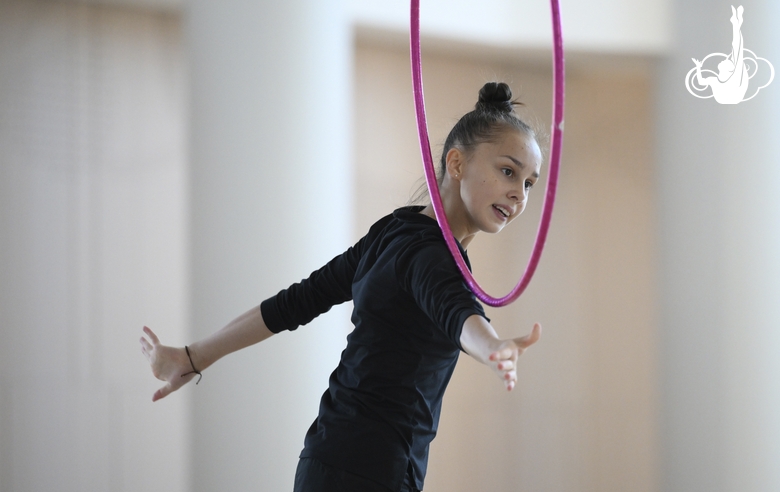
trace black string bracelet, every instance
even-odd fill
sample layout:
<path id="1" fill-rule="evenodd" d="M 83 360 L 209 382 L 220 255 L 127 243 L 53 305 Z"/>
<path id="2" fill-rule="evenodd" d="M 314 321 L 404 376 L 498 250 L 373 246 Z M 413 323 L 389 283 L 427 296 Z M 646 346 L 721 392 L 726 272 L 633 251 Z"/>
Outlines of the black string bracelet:
<path id="1" fill-rule="evenodd" d="M 193 371 L 191 371 L 181 375 L 181 377 L 184 377 L 191 374 L 197 374 L 199 377 L 198 382 L 197 380 L 196 385 L 199 383 L 202 378 L 202 373 L 196 369 L 192 360 L 189 350 L 187 346 L 185 346 L 185 350 L 187 354 L 191 364 Z"/>

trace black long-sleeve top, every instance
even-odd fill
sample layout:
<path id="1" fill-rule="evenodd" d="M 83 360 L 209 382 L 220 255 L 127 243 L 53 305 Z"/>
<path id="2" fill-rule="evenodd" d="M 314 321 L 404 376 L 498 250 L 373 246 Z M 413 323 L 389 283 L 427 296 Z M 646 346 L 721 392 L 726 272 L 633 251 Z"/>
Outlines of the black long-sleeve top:
<path id="1" fill-rule="evenodd" d="M 354 306 L 352 317 L 354 327 L 338 366 L 329 378 L 329 387 L 322 397 L 318 416 L 308 431 L 301 457 L 314 457 L 327 464 L 376 481 L 394 490 L 399 490 L 408 469 L 412 472 L 417 488 L 422 489 L 426 471 L 429 445 L 437 431 L 443 395 L 459 356 L 461 330 L 466 319 L 473 314 L 485 316 L 484 310 L 463 280 L 434 219 L 419 213 L 422 207 L 405 207 L 379 220 L 359 242 L 302 281 L 261 303 L 262 316 L 270 331 L 294 330 L 335 305 L 352 299 Z M 468 263 L 465 250 L 460 251 Z"/>

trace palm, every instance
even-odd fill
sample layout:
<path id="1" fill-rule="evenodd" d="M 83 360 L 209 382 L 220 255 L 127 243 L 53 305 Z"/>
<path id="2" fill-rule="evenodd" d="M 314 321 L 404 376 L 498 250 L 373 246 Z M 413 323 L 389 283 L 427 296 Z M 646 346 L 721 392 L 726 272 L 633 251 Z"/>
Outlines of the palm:
<path id="1" fill-rule="evenodd" d="M 504 382 L 507 390 L 511 391 L 515 386 L 517 379 L 516 367 L 518 358 L 522 355 L 525 350 L 539 340 L 541 332 L 541 326 L 535 323 L 531 334 L 518 338 L 504 341 L 498 349 L 490 357 L 493 369 Z"/>
<path id="2" fill-rule="evenodd" d="M 148 327 L 144 327 L 144 332 L 149 339 L 148 341 L 144 336 L 140 340 L 142 352 L 149 362 L 153 375 L 158 379 L 167 383 L 153 394 L 153 402 L 175 391 L 192 379 L 194 374 L 183 376 L 189 369 L 189 361 L 183 349 L 162 345 L 156 335 Z"/>

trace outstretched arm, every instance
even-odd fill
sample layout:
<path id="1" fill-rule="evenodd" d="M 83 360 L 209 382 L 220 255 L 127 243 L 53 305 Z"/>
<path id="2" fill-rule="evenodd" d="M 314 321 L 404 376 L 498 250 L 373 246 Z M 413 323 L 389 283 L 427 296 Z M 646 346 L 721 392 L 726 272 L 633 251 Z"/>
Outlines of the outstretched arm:
<path id="1" fill-rule="evenodd" d="M 534 325 L 531 333 L 526 336 L 513 339 L 501 340 L 487 320 L 480 315 L 471 315 L 464 324 L 460 339 L 461 345 L 466 352 L 478 361 L 490 367 L 502 380 L 509 391 L 513 389 L 517 380 L 516 366 L 518 357 L 529 347 L 540 339 L 541 327 L 538 323 Z"/>
<path id="2" fill-rule="evenodd" d="M 150 363 L 153 375 L 166 384 L 154 393 L 152 400 L 156 401 L 175 391 L 194 378 L 193 367 L 201 372 L 224 356 L 241 349 L 262 341 L 273 335 L 264 322 L 259 305 L 238 317 L 221 329 L 208 337 L 187 346 L 192 362 L 183 347 L 172 347 L 163 345 L 149 327 L 142 328 L 147 337 L 141 337 L 140 341 L 142 353 L 146 356 Z"/>

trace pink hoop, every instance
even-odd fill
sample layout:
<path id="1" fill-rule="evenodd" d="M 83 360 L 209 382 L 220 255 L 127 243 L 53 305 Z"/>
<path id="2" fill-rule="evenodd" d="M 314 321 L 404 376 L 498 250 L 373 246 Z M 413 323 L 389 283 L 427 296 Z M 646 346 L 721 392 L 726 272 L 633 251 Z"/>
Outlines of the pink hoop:
<path id="1" fill-rule="evenodd" d="M 411 0 L 411 57 L 415 104 L 417 123 L 425 174 L 435 214 L 449 249 L 459 268 L 466 282 L 478 298 L 486 304 L 495 307 L 505 306 L 514 301 L 521 295 L 529 283 L 538 265 L 548 232 L 555 200 L 559 171 L 562 141 L 564 102 L 564 60 L 562 34 L 560 19 L 560 9 L 558 0 L 551 0 L 553 31 L 553 64 L 554 80 L 553 103 L 553 118 L 550 147 L 550 170 L 539 228 L 531 256 L 522 278 L 509 294 L 500 298 L 491 297 L 477 283 L 461 256 L 444 211 L 436 178 L 428 134 L 422 83 L 419 16 L 419 0 Z"/>

